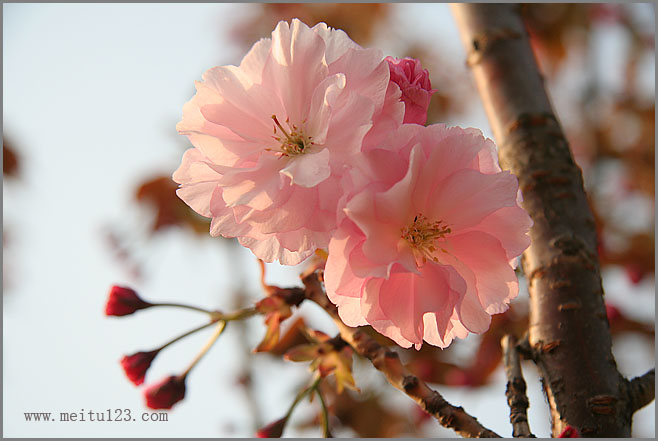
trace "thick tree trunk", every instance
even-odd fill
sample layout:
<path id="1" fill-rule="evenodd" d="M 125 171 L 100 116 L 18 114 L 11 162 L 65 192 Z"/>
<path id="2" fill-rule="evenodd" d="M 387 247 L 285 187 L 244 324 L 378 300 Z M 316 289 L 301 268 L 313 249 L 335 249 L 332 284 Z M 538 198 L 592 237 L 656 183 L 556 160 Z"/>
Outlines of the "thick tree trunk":
<path id="1" fill-rule="evenodd" d="M 629 383 L 619 374 L 611 350 L 611 340 L 604 302 L 593 217 L 584 192 L 581 171 L 574 161 L 567 142 L 549 101 L 520 16 L 520 5 L 460 4 L 453 8 L 467 53 L 467 63 L 472 70 L 499 148 L 501 165 L 517 175 L 524 200 L 523 205 L 535 222 L 530 232 L 532 244 L 523 256 L 522 265 L 528 280 L 530 299 L 530 324 L 528 337 L 532 357 L 540 370 L 544 389 L 551 409 L 553 436 L 558 436 L 568 425 L 576 428 L 583 437 L 630 437 L 632 413 L 629 396 Z"/>

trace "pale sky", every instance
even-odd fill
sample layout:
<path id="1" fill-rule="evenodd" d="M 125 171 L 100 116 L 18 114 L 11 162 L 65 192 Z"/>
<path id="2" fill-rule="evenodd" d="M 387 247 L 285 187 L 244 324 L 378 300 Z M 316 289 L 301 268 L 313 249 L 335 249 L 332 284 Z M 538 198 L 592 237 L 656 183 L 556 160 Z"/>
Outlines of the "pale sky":
<path id="1" fill-rule="evenodd" d="M 114 284 L 130 284 L 150 300 L 186 302 L 210 308 L 228 309 L 229 291 L 244 282 L 254 301 L 259 297 L 257 264 L 248 249 L 231 256 L 222 242 L 203 240 L 181 231 L 170 231 L 159 240 L 145 241 L 145 213 L 138 210 L 131 195 L 142 180 L 160 173 L 171 173 L 177 167 L 186 143 L 174 131 L 183 105 L 194 94 L 193 83 L 211 66 L 238 63 L 243 54 L 228 41 L 225 32 L 252 6 L 225 4 L 3 4 L 3 126 L 25 161 L 21 180 L 3 183 L 3 226 L 11 239 L 4 253 L 4 267 L 10 284 L 3 297 L 3 436 L 8 437 L 246 437 L 254 434 L 246 402 L 234 379 L 245 353 L 230 328 L 188 379 L 186 399 L 174 407 L 167 422 L 25 422 L 23 412 L 74 412 L 129 408 L 137 417 L 146 410 L 140 391 L 125 378 L 118 362 L 122 355 L 155 347 L 202 322 L 204 318 L 188 311 L 148 310 L 123 319 L 103 317 L 103 309 L 109 287 Z M 255 369 L 260 410 L 266 423 L 282 416 L 299 386 L 309 375 L 304 364 L 274 361 L 269 355 L 257 354 L 247 358 Z M 499 370 L 492 385 L 473 391 L 460 388 L 438 387 L 451 403 L 463 406 L 487 427 L 507 436 L 511 435 L 502 374 Z M 419 16 L 420 25 L 407 28 L 440 42 L 455 57 L 464 56 L 447 4 L 397 5 L 395 18 L 403 22 Z M 112 256 L 101 232 L 108 224 L 128 234 L 146 267 L 147 278 L 138 285 Z M 157 357 L 147 377 L 147 384 L 183 369 L 209 336 L 207 332 L 179 343 Z M 631 288 L 620 273 L 605 278 L 607 296 L 614 298 L 629 289 L 637 290 L 638 305 L 628 305 L 628 311 L 653 321 L 653 279 Z M 624 341 L 624 354 L 617 354 L 622 374 L 638 376 L 654 365 L 652 346 L 639 341 Z M 534 366 L 525 365 L 531 405 L 530 423 L 535 435 L 548 436 L 548 416 Z M 268 265 L 268 282 L 284 285 L 296 284 L 299 268 Z M 654 437 L 653 404 L 635 415 L 635 436 Z M 386 386 L 379 373 L 367 366 L 356 371 L 357 383 Z M 476 126 L 491 134 L 478 104 L 459 125 Z M 311 304 L 301 308 L 317 321 L 317 328 L 333 334 L 333 324 Z M 250 321 L 252 348 L 265 330 L 258 318 Z M 411 407 L 408 398 L 392 390 L 390 405 Z M 429 424 L 425 436 L 454 436 L 453 432 Z M 289 429 L 285 436 L 319 436 L 320 429 L 301 432 Z M 241 280 L 234 277 L 236 267 L 245 270 Z M 308 414 L 309 407 L 301 407 L 297 416 Z"/>

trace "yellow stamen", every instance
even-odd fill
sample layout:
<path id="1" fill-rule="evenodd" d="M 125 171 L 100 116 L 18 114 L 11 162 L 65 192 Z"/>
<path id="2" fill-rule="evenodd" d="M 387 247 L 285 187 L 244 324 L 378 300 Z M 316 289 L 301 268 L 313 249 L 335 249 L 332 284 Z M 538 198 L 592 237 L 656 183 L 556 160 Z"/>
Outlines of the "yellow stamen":
<path id="1" fill-rule="evenodd" d="M 293 156 L 305 153 L 313 143 L 310 136 L 306 136 L 296 125 L 290 125 L 288 118 L 286 120 L 290 133 L 282 126 L 275 115 L 271 115 L 275 124 L 274 129 L 274 139 L 281 143 L 281 151 L 283 156 Z M 284 136 L 285 137 L 276 136 L 277 130 L 277 126 Z"/>
<path id="2" fill-rule="evenodd" d="M 438 263 L 438 259 L 434 254 L 436 250 L 437 241 L 444 238 L 451 233 L 451 228 L 446 225 L 441 221 L 429 222 L 427 218 L 421 214 L 418 214 L 411 225 L 401 228 L 401 236 L 411 247 L 415 257 L 417 265 L 421 266 L 429 259 Z M 443 247 L 438 247 L 441 251 L 446 252 Z"/>

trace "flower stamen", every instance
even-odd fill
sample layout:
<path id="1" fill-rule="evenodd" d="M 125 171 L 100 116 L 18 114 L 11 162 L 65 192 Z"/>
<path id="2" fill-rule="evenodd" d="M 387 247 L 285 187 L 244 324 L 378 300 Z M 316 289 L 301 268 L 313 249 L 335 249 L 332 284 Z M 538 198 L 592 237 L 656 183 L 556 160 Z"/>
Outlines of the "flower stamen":
<path id="1" fill-rule="evenodd" d="M 303 130 L 299 129 L 295 124 L 291 125 L 288 119 L 285 121 L 289 128 L 289 132 L 282 126 L 275 115 L 271 115 L 275 124 L 274 129 L 274 139 L 281 143 L 281 151 L 283 156 L 294 156 L 302 154 L 306 152 L 310 146 L 314 144 L 311 137 L 304 134 Z M 277 128 L 282 132 L 283 136 L 276 136 Z"/>
<path id="2" fill-rule="evenodd" d="M 438 248 L 443 252 L 447 252 L 445 249 L 438 246 L 437 241 L 444 238 L 451 233 L 451 228 L 446 225 L 440 220 L 431 223 L 426 217 L 419 213 L 415 216 L 412 224 L 401 229 L 401 236 L 411 247 L 415 257 L 418 266 L 425 264 L 428 258 L 433 261 L 438 263 L 438 259 L 434 254 Z"/>

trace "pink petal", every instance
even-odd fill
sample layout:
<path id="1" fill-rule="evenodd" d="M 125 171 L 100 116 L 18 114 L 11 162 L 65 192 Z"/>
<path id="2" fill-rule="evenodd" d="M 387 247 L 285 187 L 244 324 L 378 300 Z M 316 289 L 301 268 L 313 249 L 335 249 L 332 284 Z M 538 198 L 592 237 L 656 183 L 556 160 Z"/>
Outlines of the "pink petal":
<path id="1" fill-rule="evenodd" d="M 307 117 L 309 110 L 309 104 L 308 97 L 311 97 L 315 88 L 327 75 L 327 68 L 323 61 L 325 46 L 324 40 L 299 20 L 294 20 L 289 28 L 286 22 L 280 22 L 272 34 L 272 56 L 265 65 L 263 78 L 267 81 L 263 84 L 276 90 L 287 112 L 286 117 L 296 124 L 300 124 Z"/>
<path id="2" fill-rule="evenodd" d="M 330 238 L 330 234 L 326 232 L 316 232 L 305 228 L 299 230 L 287 232 L 282 232 L 276 233 L 276 237 L 283 248 L 292 251 L 297 251 L 307 249 L 312 249 L 323 248 L 327 246 Z"/>
<path id="3" fill-rule="evenodd" d="M 259 225 L 259 229 L 265 234 L 298 230 L 302 228 L 310 223 L 310 218 L 314 215 L 317 204 L 318 194 L 317 189 L 313 188 L 306 188 L 298 186 L 288 186 L 289 190 L 285 199 L 277 201 L 277 204 L 269 210 L 255 211 L 244 219 Z"/>
<path id="4" fill-rule="evenodd" d="M 330 28 L 324 23 L 318 23 L 311 29 L 324 40 L 326 44 L 325 56 L 325 60 L 328 65 L 332 64 L 337 59 L 343 55 L 348 50 L 353 48 L 356 49 L 362 48 L 360 46 L 350 39 L 348 35 L 342 30 Z M 294 23 L 297 19 L 293 19 Z"/>
<path id="5" fill-rule="evenodd" d="M 259 159 L 259 161 L 254 167 L 246 168 L 233 168 L 227 171 L 230 173 L 225 174 L 219 182 L 224 188 L 224 199 L 229 206 L 246 205 L 256 209 L 263 210 L 272 206 L 279 197 L 279 191 L 282 186 L 282 180 L 278 173 L 280 165 L 280 163 L 275 157 L 262 155 Z"/>
<path id="6" fill-rule="evenodd" d="M 494 212 L 485 218 L 477 225 L 465 231 L 474 230 L 489 234 L 499 241 L 506 253 L 508 260 L 518 257 L 530 244 L 530 238 L 527 233 L 533 222 L 523 208 L 516 206 L 512 207 L 504 207 Z"/>
<path id="7" fill-rule="evenodd" d="M 470 285 L 469 287 L 469 291 L 461 300 L 455 308 L 458 314 L 459 323 L 466 329 L 471 332 L 476 334 L 480 334 L 488 330 L 491 322 L 491 317 L 481 305 L 476 293 L 470 290 Z M 465 271 L 458 269 L 461 276 L 470 284 L 470 280 L 465 275 Z"/>
<path id="8" fill-rule="evenodd" d="M 255 238 L 242 236 L 238 238 L 239 243 L 244 246 L 251 249 L 254 254 L 263 261 L 270 263 L 278 260 L 283 265 L 297 265 L 303 261 L 314 253 L 314 249 L 308 249 L 295 252 L 286 249 L 281 246 L 274 235 L 264 237 Z"/>
<path id="9" fill-rule="evenodd" d="M 388 317 L 382 310 L 379 304 L 378 294 L 385 279 L 379 278 L 367 279 L 361 299 L 361 310 L 366 319 L 371 326 L 380 333 L 391 339 L 400 346 L 404 348 L 409 348 L 414 344 L 419 342 L 415 338 L 413 342 L 403 336 L 399 327 L 391 321 Z"/>
<path id="10" fill-rule="evenodd" d="M 472 271 L 476 282 L 476 290 L 480 303 L 489 315 L 504 312 L 508 307 L 509 301 L 518 295 L 518 282 L 515 272 L 509 264 L 509 260 L 505 251 L 498 240 L 486 233 L 477 231 L 472 231 L 450 237 L 451 252 L 455 257 Z"/>
<path id="11" fill-rule="evenodd" d="M 401 336 L 405 339 L 415 344 L 421 344 L 425 335 L 423 317 L 426 312 L 435 314 L 439 335 L 444 335 L 454 308 L 459 298 L 463 297 L 466 287 L 464 282 L 451 267 L 431 264 L 424 267 L 420 275 L 410 273 L 398 267 L 397 271 L 393 271 L 388 279 L 378 283 L 367 283 L 364 292 L 366 299 L 365 304 L 370 305 L 378 302 L 380 310 L 394 326 L 398 328 Z M 368 312 L 364 310 L 364 315 L 369 319 Z M 388 337 L 394 337 L 385 333 Z"/>
<path id="12" fill-rule="evenodd" d="M 317 152 L 309 152 L 290 158 L 286 167 L 280 170 L 280 173 L 289 177 L 291 181 L 291 184 L 298 185 L 309 188 L 317 185 L 329 177 L 331 173 L 329 165 L 329 150 L 325 148 Z"/>
<path id="13" fill-rule="evenodd" d="M 344 228 L 335 234 L 329 242 L 329 252 L 324 274 L 324 282 L 327 295 L 332 302 L 337 305 L 339 314 L 344 323 L 349 326 L 358 326 L 368 324 L 361 313 L 360 300 L 364 279 L 357 277 L 352 271 L 347 258 L 358 242 L 355 236 L 348 234 Z"/>
<path id="14" fill-rule="evenodd" d="M 175 172 L 173 173 L 172 178 L 177 183 L 182 184 L 202 182 L 216 182 L 222 177 L 204 161 L 208 160 L 201 152 L 193 148 L 185 151 L 181 164 Z"/>
<path id="15" fill-rule="evenodd" d="M 518 186 L 516 178 L 508 172 L 503 172 L 493 175 L 486 175 L 474 170 L 464 169 L 456 172 L 436 186 L 430 197 L 431 209 L 426 216 L 431 219 L 443 220 L 452 228 L 453 232 L 476 225 L 483 219 L 495 211 L 506 206 L 516 206 L 516 190 Z"/>
<path id="16" fill-rule="evenodd" d="M 345 74 L 341 73 L 337 73 L 326 78 L 317 86 L 313 92 L 308 119 L 305 127 L 308 132 L 313 138 L 313 142 L 319 144 L 324 144 L 325 142 L 333 107 L 335 106 L 336 101 L 345 88 L 346 81 Z"/>
<path id="17" fill-rule="evenodd" d="M 207 217 L 211 217 L 210 206 L 210 201 L 213 190 L 217 187 L 217 182 L 203 182 L 205 183 L 192 184 L 184 186 L 176 190 L 177 195 L 181 199 L 196 212 L 201 215 Z"/>
<path id="18" fill-rule="evenodd" d="M 328 297 L 333 301 L 345 296 L 350 297 L 360 297 L 361 286 L 364 279 L 355 275 L 352 270 L 352 266 L 349 257 L 354 249 L 362 242 L 364 236 L 357 234 L 353 234 L 356 230 L 351 230 L 347 227 L 338 229 L 329 242 L 328 247 L 328 258 L 325 266 L 324 279 L 325 287 Z"/>
<path id="19" fill-rule="evenodd" d="M 272 45 L 272 39 L 261 39 L 260 41 L 256 42 L 242 60 L 239 67 L 253 83 L 261 83 L 262 81 L 263 68 L 267 59 L 269 56 Z"/>
<path id="20" fill-rule="evenodd" d="M 370 99 L 374 104 L 374 111 L 379 112 L 383 105 L 389 81 L 389 69 L 387 64 L 383 59 L 381 51 L 374 49 L 349 49 L 339 58 L 335 61 L 329 64 L 328 68 L 330 74 L 341 72 L 351 72 L 348 88 L 353 91 L 357 91 L 361 95 Z"/>
<path id="21" fill-rule="evenodd" d="M 425 161 L 425 157 L 421 145 L 416 145 L 411 151 L 408 169 L 406 174 L 403 179 L 398 182 L 385 192 L 374 195 L 377 218 L 382 220 L 396 224 L 400 228 L 406 226 L 411 223 L 421 207 L 417 207 L 413 202 L 413 196 L 417 191 L 422 190 L 417 188 L 417 180 L 420 175 L 420 171 Z"/>
<path id="22" fill-rule="evenodd" d="M 328 130 L 326 144 L 331 146 L 331 160 L 332 164 L 343 165 L 349 161 L 350 157 L 361 150 L 362 141 L 368 131 L 372 126 L 372 117 L 374 110 L 372 101 L 358 94 L 349 92 L 341 94 L 336 101 L 335 105 L 332 109 L 332 113 Z"/>
<path id="23" fill-rule="evenodd" d="M 398 256 L 398 243 L 401 239 L 400 227 L 398 223 L 379 219 L 377 215 L 375 201 L 371 193 L 367 191 L 363 191 L 352 198 L 348 203 L 345 212 L 349 218 L 355 223 L 366 236 L 366 240 L 362 248 L 364 254 L 370 262 L 385 264 L 396 260 Z"/>

